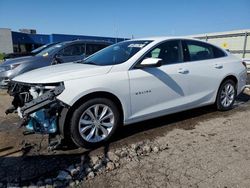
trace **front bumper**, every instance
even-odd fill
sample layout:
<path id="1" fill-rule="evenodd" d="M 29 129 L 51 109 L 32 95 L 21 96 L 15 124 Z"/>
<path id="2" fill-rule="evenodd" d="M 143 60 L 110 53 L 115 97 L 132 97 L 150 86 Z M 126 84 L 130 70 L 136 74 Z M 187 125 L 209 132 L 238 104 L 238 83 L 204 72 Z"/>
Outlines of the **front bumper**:
<path id="1" fill-rule="evenodd" d="M 38 97 L 34 99 L 30 93 L 30 88 L 36 86 L 33 84 L 22 83 L 14 82 L 10 82 L 8 85 L 8 93 L 9 95 L 14 97 L 14 99 L 12 103 L 16 109 L 17 108 L 19 107 L 23 117 L 27 116 L 36 111 L 51 104 L 56 102 L 57 101 L 56 97 L 61 94 L 64 90 L 65 88 L 63 84 L 58 85 L 56 86 L 52 89 L 45 91 L 42 95 L 36 96 Z"/>
<path id="2" fill-rule="evenodd" d="M 24 117 L 25 117 L 47 106 L 49 106 L 53 104 L 58 102 L 57 98 L 56 100 L 56 96 L 57 96 L 63 92 L 64 88 L 63 84 L 62 86 L 57 87 L 53 90 L 48 91 L 42 95 L 35 99 L 27 103 L 21 108 L 21 112 L 23 116 Z"/>
<path id="3" fill-rule="evenodd" d="M 11 113 L 17 111 L 21 119 L 20 126 L 26 126 L 29 124 L 30 120 L 34 120 L 34 116 L 38 113 L 42 114 L 40 110 L 45 112 L 44 118 L 44 122 L 40 121 L 37 125 L 35 131 L 43 133 L 50 133 L 45 131 L 41 132 L 36 130 L 46 130 L 42 126 L 52 118 L 56 118 L 64 106 L 62 102 L 55 98 L 62 93 L 64 89 L 64 85 L 61 83 L 56 84 L 49 89 L 45 90 L 46 86 L 15 82 L 11 81 L 8 88 L 8 94 L 14 97 L 12 104 L 10 108 L 6 110 L 6 114 Z M 34 96 L 34 89 L 41 92 Z M 43 90 L 43 92 L 40 91 Z"/>

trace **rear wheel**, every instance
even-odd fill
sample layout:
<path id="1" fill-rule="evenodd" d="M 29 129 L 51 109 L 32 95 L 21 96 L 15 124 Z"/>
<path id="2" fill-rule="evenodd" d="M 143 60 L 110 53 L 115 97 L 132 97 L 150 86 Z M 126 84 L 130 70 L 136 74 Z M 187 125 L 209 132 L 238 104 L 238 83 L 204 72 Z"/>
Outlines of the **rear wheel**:
<path id="1" fill-rule="evenodd" d="M 236 83 L 232 80 L 229 79 L 229 80 L 224 81 L 221 85 L 218 92 L 216 101 L 216 105 L 218 110 L 224 111 L 232 109 L 235 100 L 236 94 Z"/>
<path id="2" fill-rule="evenodd" d="M 120 121 L 120 115 L 118 109 L 115 104 L 111 100 L 104 98 L 95 98 L 97 99 L 92 99 L 84 103 L 75 110 L 72 117 L 70 126 L 71 136 L 72 139 L 78 146 L 88 148 L 97 146 L 109 140 L 114 133 L 117 128 Z"/>

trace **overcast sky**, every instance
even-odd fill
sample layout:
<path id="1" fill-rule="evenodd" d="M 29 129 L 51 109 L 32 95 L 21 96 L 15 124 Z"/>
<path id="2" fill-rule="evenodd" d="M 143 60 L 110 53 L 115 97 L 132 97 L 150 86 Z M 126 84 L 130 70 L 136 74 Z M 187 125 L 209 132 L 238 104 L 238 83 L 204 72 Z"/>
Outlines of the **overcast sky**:
<path id="1" fill-rule="evenodd" d="M 29 28 L 36 29 L 38 33 L 44 34 L 59 33 L 103 36 L 126 37 L 138 37 L 166 35 L 184 35 L 213 32 L 243 29 L 250 29 L 250 0 L 101 0 L 42 0 L 38 1 L 32 0 L 0 0 L 0 28 L 9 28 L 15 31 L 21 28 Z"/>

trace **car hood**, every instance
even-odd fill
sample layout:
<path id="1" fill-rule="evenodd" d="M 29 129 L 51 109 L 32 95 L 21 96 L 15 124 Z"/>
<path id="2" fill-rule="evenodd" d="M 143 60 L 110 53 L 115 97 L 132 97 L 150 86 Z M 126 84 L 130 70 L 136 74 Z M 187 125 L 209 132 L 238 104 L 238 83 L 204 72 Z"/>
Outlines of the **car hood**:
<path id="1" fill-rule="evenodd" d="M 14 78 L 13 81 L 21 82 L 26 83 L 38 83 L 42 84 L 49 83 L 53 83 L 65 81 L 70 80 L 98 75 L 105 74 L 109 72 L 112 67 L 113 66 L 99 66 L 86 64 L 76 63 L 65 63 L 67 64 L 54 65 L 34 70 L 23 74 Z"/>
<path id="2" fill-rule="evenodd" d="M 44 57 L 40 56 L 24 56 L 26 57 L 21 57 L 10 59 L 7 60 L 2 63 L 1 66 L 7 66 L 15 64 L 20 64 L 24 63 L 35 62 L 41 59 L 42 58 Z"/>

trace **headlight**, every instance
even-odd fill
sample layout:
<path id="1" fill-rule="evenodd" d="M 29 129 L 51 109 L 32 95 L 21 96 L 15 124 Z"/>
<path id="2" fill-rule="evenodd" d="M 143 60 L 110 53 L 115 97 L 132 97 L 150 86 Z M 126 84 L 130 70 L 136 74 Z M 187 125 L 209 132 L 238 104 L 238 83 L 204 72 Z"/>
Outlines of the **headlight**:
<path id="1" fill-rule="evenodd" d="M 11 71 L 12 70 L 19 66 L 21 64 L 13 64 L 11 65 L 10 66 Z"/>
<path id="2" fill-rule="evenodd" d="M 0 72 L 2 72 L 12 70 L 19 66 L 21 64 L 13 64 L 11 65 L 5 66 L 1 66 L 0 68 Z"/>
<path id="3" fill-rule="evenodd" d="M 31 86 L 37 89 L 50 90 L 52 90 L 59 86 L 64 85 L 64 83 L 62 82 L 59 82 L 55 83 L 42 84 L 38 85 L 40 84 L 31 84 L 34 86 Z"/>
<path id="4" fill-rule="evenodd" d="M 37 92 L 35 93 L 39 96 L 46 92 L 46 91 L 53 90 L 54 90 L 60 86 L 63 86 L 64 88 L 64 83 L 62 82 L 58 83 L 49 84 L 41 85 L 35 85 L 31 86 L 29 92 L 30 90 L 30 94 L 31 93 Z"/>

